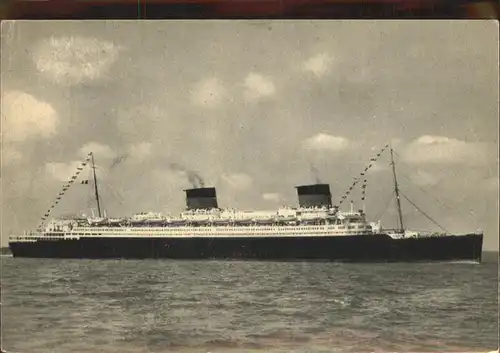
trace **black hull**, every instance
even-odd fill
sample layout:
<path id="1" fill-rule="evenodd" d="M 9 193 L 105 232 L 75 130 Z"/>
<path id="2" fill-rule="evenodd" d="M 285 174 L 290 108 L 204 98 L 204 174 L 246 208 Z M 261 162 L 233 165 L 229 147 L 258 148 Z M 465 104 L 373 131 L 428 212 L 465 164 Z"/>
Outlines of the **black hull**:
<path id="1" fill-rule="evenodd" d="M 242 238 L 198 238 L 194 237 L 176 238 L 103 238 L 82 238 L 78 240 L 48 240 L 33 242 L 11 242 L 9 245 L 14 257 L 45 258 L 127 259 L 228 259 L 286 261 L 298 260 L 303 261 L 385 262 L 453 261 L 481 261 L 483 234 L 418 238 L 393 239 L 386 235 L 316 237 L 306 236 L 302 237 Z"/>

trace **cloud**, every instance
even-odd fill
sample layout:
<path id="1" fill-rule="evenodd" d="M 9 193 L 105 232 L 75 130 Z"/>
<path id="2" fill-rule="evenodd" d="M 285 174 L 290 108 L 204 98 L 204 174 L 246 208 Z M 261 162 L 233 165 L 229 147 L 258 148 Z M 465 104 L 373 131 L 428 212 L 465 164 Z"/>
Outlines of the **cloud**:
<path id="1" fill-rule="evenodd" d="M 149 142 L 140 142 L 138 143 L 129 145 L 125 153 L 114 153 L 109 147 L 93 143 L 84 147 L 85 148 L 80 151 L 80 155 L 84 156 L 83 155 L 85 151 L 91 149 L 98 150 L 102 156 L 106 159 L 111 158 L 112 160 L 109 169 L 113 169 L 120 165 L 123 165 L 123 163 L 141 163 L 145 161 L 152 153 L 152 144 Z"/>
<path id="2" fill-rule="evenodd" d="M 389 167 L 387 163 L 383 164 L 385 163 L 377 162 L 373 162 L 372 165 L 371 169 L 370 167 L 370 172 L 377 172 L 384 171 L 388 170 Z"/>
<path id="3" fill-rule="evenodd" d="M 59 181 L 65 182 L 69 180 L 75 173 L 77 169 L 82 163 L 79 161 L 73 161 L 68 163 L 52 162 L 46 163 L 45 168 L 46 172 L 50 175 L 55 179 Z"/>
<path id="4" fill-rule="evenodd" d="M 499 178 L 497 177 L 492 177 L 485 180 L 484 181 L 484 188 L 487 190 L 496 192 L 498 195 L 499 183 Z"/>
<path id="5" fill-rule="evenodd" d="M 123 105 L 115 109 L 116 108 L 111 109 L 116 117 L 116 125 L 123 138 L 128 138 L 135 140 L 135 136 L 141 135 L 142 136 L 149 136 L 153 130 L 157 129 L 162 120 L 167 118 L 167 112 L 156 105 L 148 103 L 149 104 L 132 105 L 134 106 L 127 105 Z"/>
<path id="6" fill-rule="evenodd" d="M 17 150 L 7 144 L 4 144 L 2 149 L 1 152 L 1 162 L 2 166 L 5 166 L 14 164 L 22 160 L 22 154 Z"/>
<path id="7" fill-rule="evenodd" d="M 109 146 L 95 142 L 89 142 L 80 148 L 78 155 L 82 157 L 82 158 L 86 158 L 88 154 L 88 153 L 93 152 L 95 158 L 100 159 L 111 159 L 116 157 L 116 154 Z"/>
<path id="8" fill-rule="evenodd" d="M 429 173 L 422 171 L 418 171 L 416 174 L 411 177 L 411 180 L 418 185 L 423 186 L 431 186 L 436 184 L 442 179 L 438 177 Z"/>
<path id="9" fill-rule="evenodd" d="M 402 145 L 403 144 L 403 140 L 400 138 L 393 138 L 390 143 L 391 143 L 392 148 L 396 148 Z"/>
<path id="10" fill-rule="evenodd" d="M 59 121 L 58 115 L 51 105 L 43 101 L 37 99 L 31 95 L 20 91 L 8 91 L 2 96 L 1 103 L 2 129 L 2 140 L 9 142 L 21 142 L 30 137 L 37 137 L 48 138 L 55 134 Z"/>
<path id="11" fill-rule="evenodd" d="M 245 79 L 245 84 L 244 82 L 245 89 L 244 96 L 247 101 L 255 101 L 263 98 L 272 96 L 276 93 L 276 89 L 274 83 L 270 79 L 263 76 L 259 74 L 253 73 L 249 73 Z"/>
<path id="12" fill-rule="evenodd" d="M 246 174 L 240 173 L 236 173 L 232 174 L 223 174 L 221 178 L 234 188 L 240 190 L 249 188 L 252 184 L 253 181 L 251 177 Z"/>
<path id="13" fill-rule="evenodd" d="M 209 108 L 213 108 L 219 105 L 223 100 L 226 96 L 226 90 L 221 82 L 216 78 L 210 78 L 201 81 L 195 86 L 191 93 L 191 97 L 193 104 Z"/>
<path id="14" fill-rule="evenodd" d="M 176 170 L 164 168 L 162 168 L 151 171 L 151 177 L 153 181 L 153 184 L 163 188 L 167 186 L 170 189 L 175 190 L 175 192 L 180 192 L 183 187 L 187 185 L 187 180 L 185 176 L 182 172 Z"/>
<path id="15" fill-rule="evenodd" d="M 335 151 L 344 149 L 348 147 L 349 142 L 346 138 L 329 135 L 329 134 L 320 133 L 304 140 L 303 143 L 303 147 L 310 150 L 322 150 Z"/>
<path id="16" fill-rule="evenodd" d="M 281 195 L 278 193 L 264 193 L 263 195 L 262 193 L 262 198 L 267 201 L 279 202 L 281 199 Z"/>
<path id="17" fill-rule="evenodd" d="M 302 67 L 305 72 L 309 72 L 318 77 L 323 76 L 329 72 L 332 65 L 333 59 L 329 54 L 325 53 L 321 53 L 311 57 L 305 61 Z"/>
<path id="18" fill-rule="evenodd" d="M 38 43 L 33 54 L 33 59 L 37 68 L 42 74 L 55 83 L 62 85 L 74 85 L 85 82 L 100 79 L 117 59 L 121 48 L 112 43 L 94 38 L 78 37 L 51 37 Z"/>
<path id="19" fill-rule="evenodd" d="M 141 143 L 134 144 L 129 147 L 128 152 L 128 156 L 134 161 L 142 161 L 147 158 L 152 154 L 152 144 L 149 142 L 139 142 Z"/>
<path id="20" fill-rule="evenodd" d="M 479 142 L 467 142 L 442 136 L 437 136 L 425 135 L 413 141 L 407 145 L 403 152 L 403 160 L 409 163 L 420 164 L 455 164 L 478 165 L 490 164 L 488 144 Z"/>

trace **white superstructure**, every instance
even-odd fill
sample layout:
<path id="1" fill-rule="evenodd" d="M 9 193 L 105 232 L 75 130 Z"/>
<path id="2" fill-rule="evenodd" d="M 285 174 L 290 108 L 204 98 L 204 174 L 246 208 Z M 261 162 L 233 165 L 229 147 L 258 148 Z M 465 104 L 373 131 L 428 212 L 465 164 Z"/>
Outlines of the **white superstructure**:
<path id="1" fill-rule="evenodd" d="M 140 213 L 128 218 L 117 219 L 109 218 L 65 219 L 55 219 L 49 222 L 44 231 L 40 232 L 30 232 L 15 238 L 19 240 L 32 241 L 42 238 L 65 239 L 78 239 L 82 237 L 231 237 L 332 236 L 370 235 L 380 229 L 380 223 L 370 223 L 366 221 L 365 215 L 362 211 L 354 212 L 339 212 L 334 208 L 300 208 L 296 209 L 286 207 L 273 211 L 269 210 L 249 211 L 229 209 L 191 210 L 183 212 L 178 217 L 164 216 L 158 213 Z"/>

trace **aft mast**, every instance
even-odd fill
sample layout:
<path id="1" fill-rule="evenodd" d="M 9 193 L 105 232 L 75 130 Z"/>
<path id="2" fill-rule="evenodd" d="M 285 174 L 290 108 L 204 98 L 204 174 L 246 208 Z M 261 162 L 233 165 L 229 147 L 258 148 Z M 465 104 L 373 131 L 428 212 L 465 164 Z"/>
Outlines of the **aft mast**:
<path id="1" fill-rule="evenodd" d="M 392 146 L 390 147 L 391 161 L 392 169 L 393 173 L 394 185 L 394 191 L 395 193 L 397 206 L 398 214 L 399 227 L 398 232 L 404 234 L 404 226 L 401 207 L 399 189 L 396 173 L 395 165 Z"/>
<path id="2" fill-rule="evenodd" d="M 93 173 L 94 184 L 95 194 L 98 212 L 98 217 L 101 218 L 101 212 L 99 195 L 98 190 L 98 188 L 96 174 L 95 168 L 96 170 L 94 159 L 94 155 L 91 151 L 91 161 Z"/>

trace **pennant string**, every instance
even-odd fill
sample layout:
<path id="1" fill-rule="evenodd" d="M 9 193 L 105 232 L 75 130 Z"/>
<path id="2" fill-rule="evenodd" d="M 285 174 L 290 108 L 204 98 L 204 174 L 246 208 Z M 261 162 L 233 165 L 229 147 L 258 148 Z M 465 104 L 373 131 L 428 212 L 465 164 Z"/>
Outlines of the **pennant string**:
<path id="1" fill-rule="evenodd" d="M 78 177 L 81 172 L 91 159 L 92 153 L 93 152 L 89 152 L 83 163 L 82 161 L 78 167 L 77 167 L 75 172 L 71 178 L 64 184 L 62 186 L 62 191 L 60 191 L 58 195 L 46 213 L 42 218 L 41 216 L 41 221 L 36 229 L 41 231 L 46 219 L 50 214 L 52 210 L 59 202 L 61 198 L 70 187 L 73 183 Z"/>
<path id="2" fill-rule="evenodd" d="M 354 178 L 353 182 L 349 188 L 344 194 L 341 198 L 339 205 L 340 206 L 350 193 L 362 178 L 364 178 L 362 188 L 362 196 L 361 200 L 364 201 L 366 196 L 366 191 L 365 193 L 367 181 L 365 177 L 366 173 L 370 170 L 373 165 L 387 148 L 389 147 L 389 144 L 386 144 L 376 155 L 376 156 L 370 159 L 370 163 L 365 167 L 363 172 L 362 173 L 361 172 L 359 177 Z"/>

